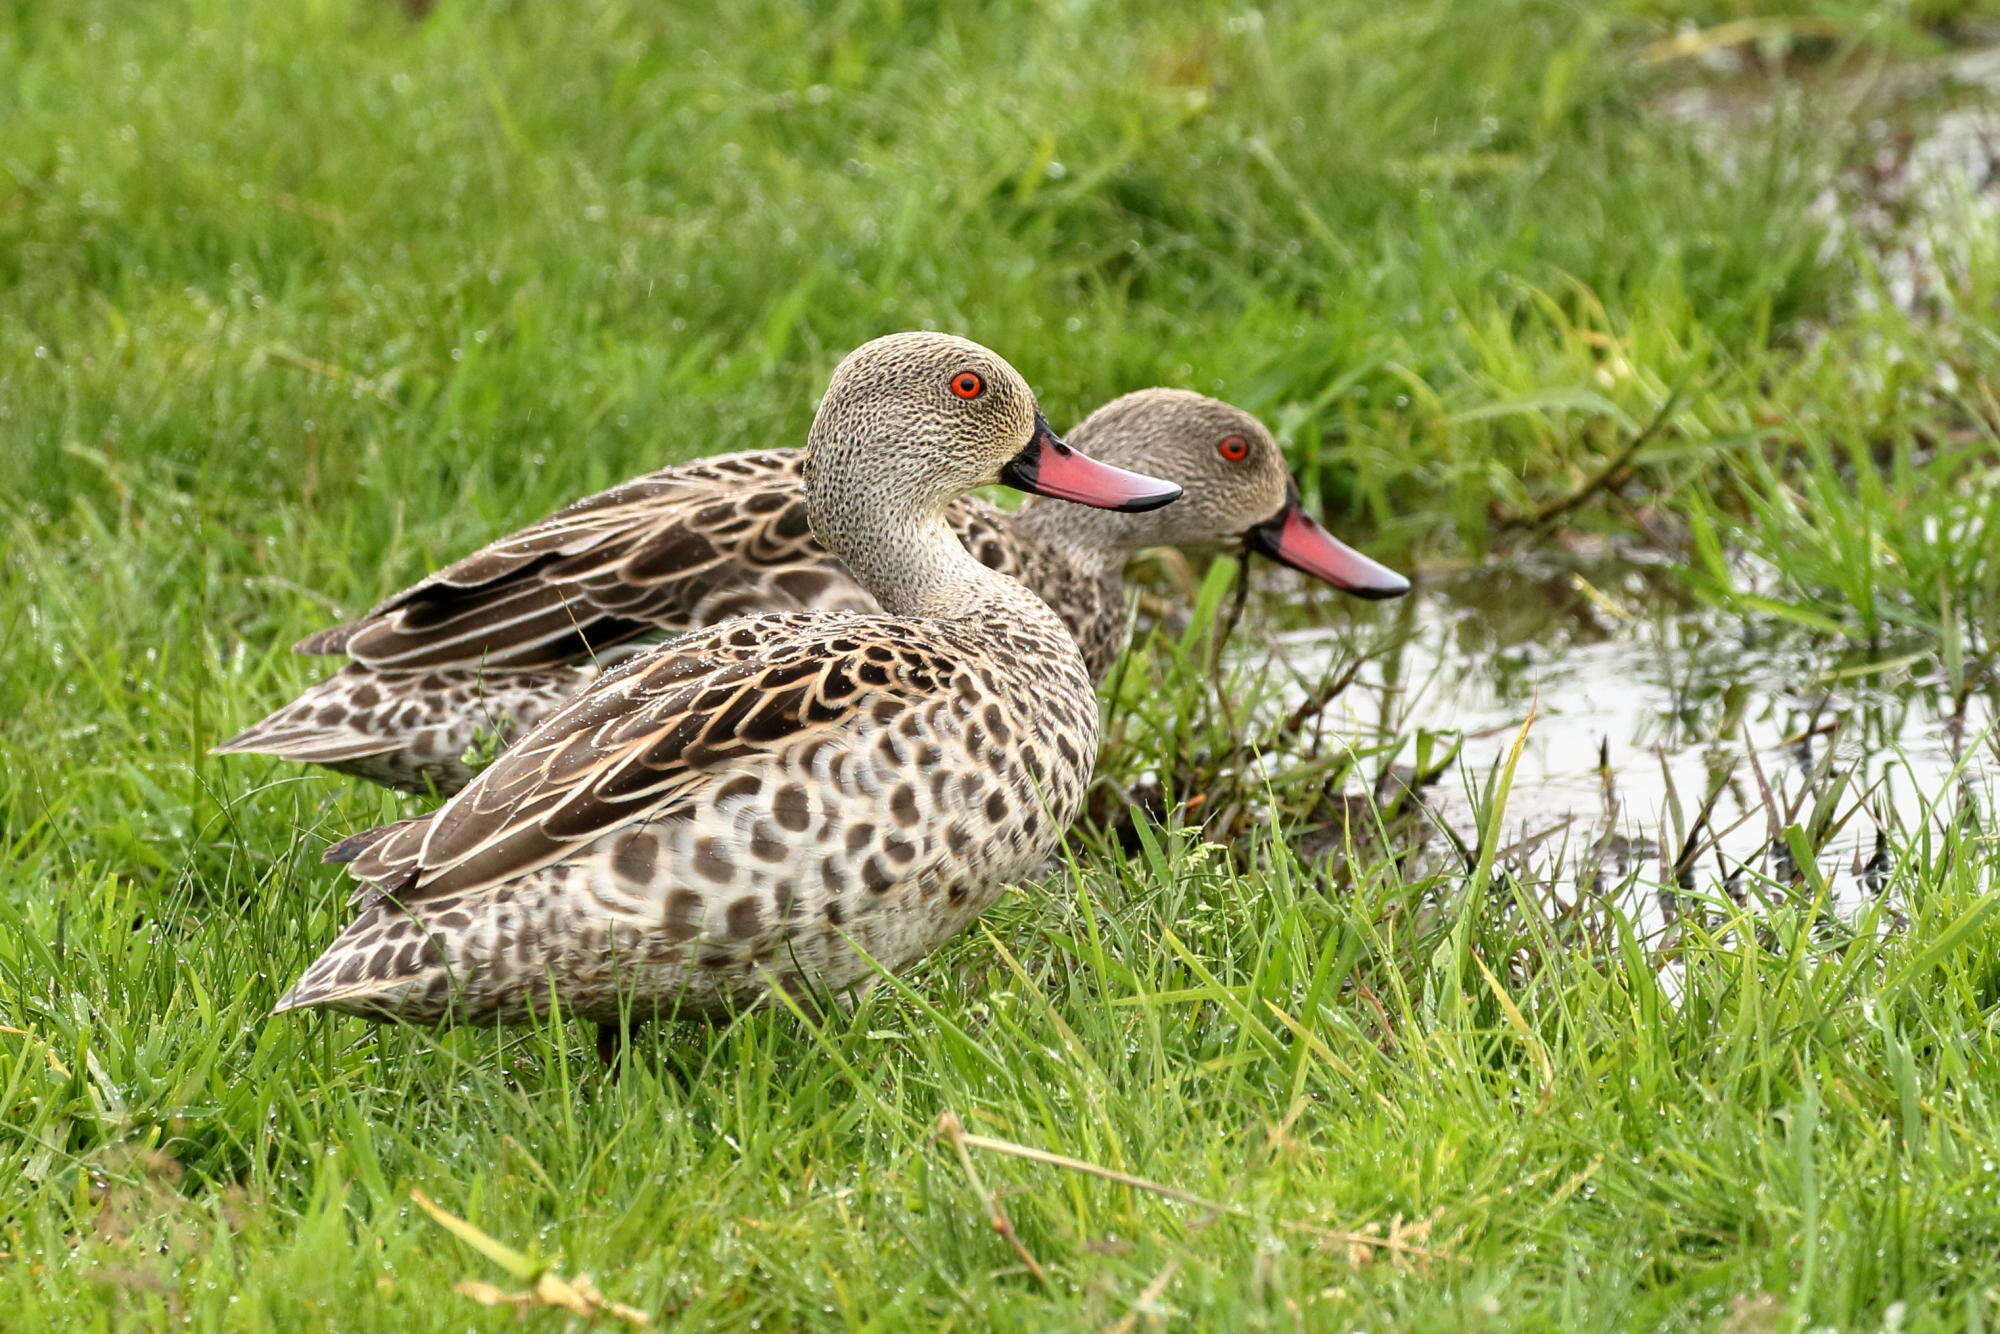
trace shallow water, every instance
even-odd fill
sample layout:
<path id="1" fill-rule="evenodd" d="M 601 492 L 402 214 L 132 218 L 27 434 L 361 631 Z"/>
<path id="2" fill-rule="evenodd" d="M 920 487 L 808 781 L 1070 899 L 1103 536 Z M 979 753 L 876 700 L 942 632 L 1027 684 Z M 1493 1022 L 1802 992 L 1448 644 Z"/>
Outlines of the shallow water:
<path id="1" fill-rule="evenodd" d="M 1455 761 L 1422 795 L 1432 817 L 1476 845 L 1484 792 L 1531 714 L 1505 810 L 1499 860 L 1558 903 L 1610 893 L 1658 925 L 1692 900 L 1728 896 L 1744 902 L 1806 893 L 1779 830 L 1825 818 L 1839 825 L 1812 856 L 1836 912 L 1898 890 L 1894 850 L 1917 834 L 1987 810 L 1999 761 L 1990 692 L 1954 698 L 1935 652 L 1922 642 L 1859 647 L 1699 603 L 1663 559 L 1641 553 L 1504 565 L 1427 580 L 1409 600 L 1372 609 L 1322 601 L 1308 618 L 1282 607 L 1301 595 L 1294 586 L 1267 605 L 1292 626 L 1238 648 L 1238 662 L 1262 665 L 1287 710 L 1364 651 L 1378 653 L 1326 713 L 1327 732 L 1360 747 L 1400 737 L 1399 761 L 1411 765 L 1425 730 L 1461 740 Z M 1812 116 L 1859 138 L 1817 205 L 1836 250 L 1854 245 L 1873 261 L 1856 297 L 1923 314 L 1953 282 L 1961 247 L 1989 234 L 2000 213 L 2000 30 L 1980 44 L 1935 59 L 1773 78 L 1742 48 L 1724 46 L 1685 66 L 1688 84 L 1660 99 L 1659 112 L 1692 128 L 1723 170 L 1737 169 L 1740 143 L 1798 99 Z M 1690 843 L 1689 833 L 1712 790 L 1715 805 Z"/>
<path id="2" fill-rule="evenodd" d="M 1700 895 L 1753 899 L 1805 893 L 1779 830 L 1838 819 L 1838 830 L 1815 842 L 1833 908 L 1850 908 L 1894 885 L 1894 849 L 1924 826 L 1937 827 L 1984 806 L 1995 763 L 1992 703 L 1976 694 L 1957 702 L 1944 685 L 1936 656 L 1909 645 L 1859 648 L 1726 613 L 1693 601 L 1664 564 L 1631 558 L 1499 567 L 1429 581 L 1395 608 L 1334 617 L 1327 625 L 1265 633 L 1238 660 L 1264 667 L 1286 709 L 1362 653 L 1373 654 L 1351 687 L 1326 710 L 1327 732 L 1356 745 L 1401 736 L 1400 761 L 1410 764 L 1420 730 L 1459 739 L 1457 759 L 1422 794 L 1433 815 L 1475 845 L 1483 794 L 1532 713 L 1505 807 L 1500 860 L 1562 904 L 1588 892 L 1616 893 L 1657 923 Z M 1689 834 L 1712 790 L 1715 806 L 1690 845 Z"/>

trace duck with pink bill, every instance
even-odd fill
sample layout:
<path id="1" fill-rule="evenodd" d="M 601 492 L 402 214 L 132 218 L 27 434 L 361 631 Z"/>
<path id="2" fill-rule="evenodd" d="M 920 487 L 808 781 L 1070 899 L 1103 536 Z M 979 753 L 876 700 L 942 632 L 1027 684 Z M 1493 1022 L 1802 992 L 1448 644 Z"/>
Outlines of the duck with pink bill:
<path id="1" fill-rule="evenodd" d="M 346 666 L 216 749 L 312 762 L 411 792 L 455 793 L 480 769 L 481 759 L 566 702 L 635 645 L 757 610 L 879 610 L 873 595 L 815 537 L 805 507 L 801 450 L 734 453 L 665 468 L 575 503 L 428 576 L 356 620 L 310 635 L 299 652 L 346 658 Z M 1101 680 L 1125 645 L 1131 621 L 1123 571 L 1145 548 L 1245 546 L 1364 599 L 1407 592 L 1408 580 L 1337 541 L 1304 512 L 1279 443 L 1254 415 L 1218 399 L 1178 388 L 1151 388 L 1126 394 L 1098 408 L 1068 433 L 1069 446 L 1045 448 L 1030 462 L 1045 494 L 1010 512 L 968 495 L 947 506 L 946 523 L 973 557 L 1036 591 L 1072 631 L 1092 678 Z M 1062 501 L 1084 457 L 1173 482 L 1186 494 L 1155 511 L 1088 508 Z"/>

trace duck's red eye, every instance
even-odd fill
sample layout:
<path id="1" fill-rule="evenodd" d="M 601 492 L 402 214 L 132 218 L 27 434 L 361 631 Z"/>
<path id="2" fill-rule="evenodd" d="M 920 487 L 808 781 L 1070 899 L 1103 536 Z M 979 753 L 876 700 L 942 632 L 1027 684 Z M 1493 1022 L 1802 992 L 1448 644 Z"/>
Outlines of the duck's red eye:
<path id="1" fill-rule="evenodd" d="M 1242 435 L 1232 435 L 1221 440 L 1217 446 L 1218 452 L 1224 459 L 1233 462 L 1240 461 L 1247 457 L 1249 450 L 1248 442 Z"/>
<path id="2" fill-rule="evenodd" d="M 985 391 L 985 382 L 978 373 L 970 371 L 961 371 L 950 380 L 950 389 L 958 398 L 970 400 L 978 397 Z"/>

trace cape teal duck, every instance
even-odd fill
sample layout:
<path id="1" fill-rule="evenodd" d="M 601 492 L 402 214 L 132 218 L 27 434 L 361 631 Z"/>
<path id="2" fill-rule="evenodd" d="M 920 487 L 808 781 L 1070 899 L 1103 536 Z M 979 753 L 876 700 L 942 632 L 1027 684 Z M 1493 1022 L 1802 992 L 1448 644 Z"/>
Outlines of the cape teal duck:
<path id="1" fill-rule="evenodd" d="M 277 1004 L 280 1011 L 315 1005 L 395 1020 L 501 1022 L 532 1015 L 556 997 L 570 1013 L 608 1024 L 626 1013 L 711 1014 L 748 1004 L 772 986 L 837 991 L 919 957 L 975 918 L 1008 883 L 1038 869 L 1074 816 L 1095 758 L 1098 715 L 1093 685 L 1068 627 L 1036 594 L 970 556 L 948 520 L 962 494 L 992 482 L 1132 513 L 1170 503 L 1180 488 L 1091 460 L 1054 436 L 1014 368 L 983 346 L 940 334 L 900 334 L 868 343 L 841 362 L 814 419 L 800 476 L 811 528 L 883 610 L 875 613 L 778 612 L 724 620 L 634 656 L 538 724 L 435 813 L 352 837 L 329 853 L 365 885 L 359 916 Z"/>
<path id="2" fill-rule="evenodd" d="M 297 652 L 347 656 L 350 665 L 215 749 L 318 763 L 404 791 L 454 793 L 478 770 L 478 752 L 499 747 L 575 694 L 629 643 L 760 610 L 877 610 L 874 600 L 811 535 L 802 494 L 799 450 L 724 455 L 660 470 L 589 498 L 474 553 L 383 602 L 363 618 L 308 637 Z M 1093 456 L 1183 485 L 1187 499 L 1152 514 L 1127 514 L 1035 499 L 1011 514 L 970 496 L 954 500 L 945 518 L 960 540 L 981 562 L 1033 588 L 1065 620 L 1098 680 L 1122 650 L 1128 627 L 1122 568 L 1140 548 L 1239 542 L 1365 598 L 1393 597 L 1408 590 L 1408 581 L 1338 542 L 1303 511 L 1278 444 L 1255 417 L 1226 403 L 1184 390 L 1156 388 L 1125 395 L 1092 413 L 1069 437 Z"/>

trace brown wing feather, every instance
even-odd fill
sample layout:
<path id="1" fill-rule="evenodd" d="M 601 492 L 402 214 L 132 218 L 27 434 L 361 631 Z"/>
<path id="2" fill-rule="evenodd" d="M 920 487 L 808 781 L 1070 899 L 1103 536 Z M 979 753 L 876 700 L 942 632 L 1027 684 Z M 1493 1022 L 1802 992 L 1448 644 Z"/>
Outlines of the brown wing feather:
<path id="1" fill-rule="evenodd" d="M 739 585 L 753 590 L 758 575 L 803 570 L 835 565 L 809 533 L 799 477 L 800 451 L 783 450 L 725 456 L 661 470 L 585 499 L 481 549 L 382 602 L 363 618 L 310 635 L 294 647 L 304 654 L 344 654 L 377 670 L 464 669 L 518 670 L 574 663 L 602 649 L 653 633 L 689 629 L 703 619 L 703 600 Z M 1018 576 L 1021 553 L 999 510 L 968 497 L 952 505 L 948 518 L 972 554 L 991 567 Z"/>
<path id="2" fill-rule="evenodd" d="M 677 805 L 740 761 L 842 735 L 863 713 L 881 720 L 933 699 L 956 675 L 953 653 L 922 629 L 890 618 L 789 613 L 719 623 L 629 661 L 532 730 L 434 816 L 397 827 L 368 844 L 354 838 L 350 873 L 406 901 L 493 885 L 559 860 L 634 819 L 670 816 Z"/>
<path id="3" fill-rule="evenodd" d="M 796 450 L 719 457 L 650 474 L 583 500 L 461 559 L 386 600 L 356 622 L 309 637 L 298 646 L 300 652 L 340 652 L 380 670 L 463 668 L 524 669 L 576 661 L 595 651 L 651 632 L 684 628 L 703 595 L 716 586 L 720 567 L 735 559 L 781 563 L 811 543 L 803 521 Z"/>

